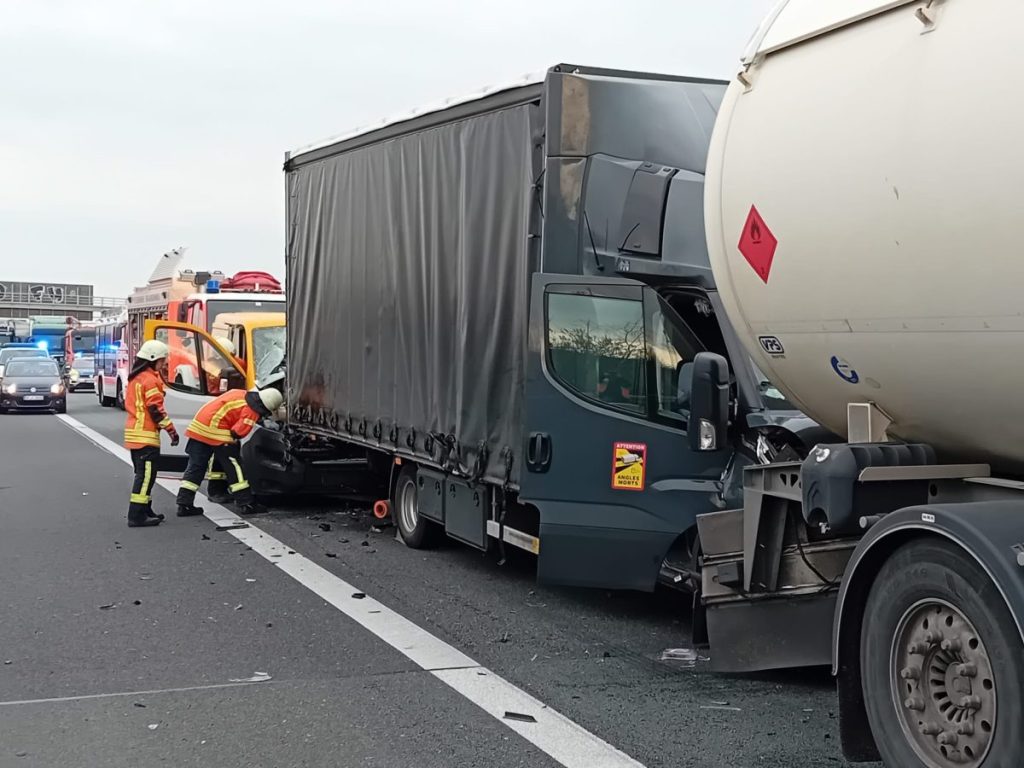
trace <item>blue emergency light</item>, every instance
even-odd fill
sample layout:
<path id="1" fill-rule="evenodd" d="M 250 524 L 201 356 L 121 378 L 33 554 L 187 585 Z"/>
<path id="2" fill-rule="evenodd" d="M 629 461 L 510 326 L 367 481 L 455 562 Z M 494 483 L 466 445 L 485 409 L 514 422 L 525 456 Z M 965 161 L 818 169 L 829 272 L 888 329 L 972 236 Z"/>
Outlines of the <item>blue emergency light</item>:
<path id="1" fill-rule="evenodd" d="M 209 279 L 206 284 L 206 293 L 219 293 L 220 287 L 220 281 L 215 279 Z"/>
<path id="2" fill-rule="evenodd" d="M 39 340 L 36 345 L 39 349 L 46 351 L 48 350 L 48 342 L 45 340 Z"/>

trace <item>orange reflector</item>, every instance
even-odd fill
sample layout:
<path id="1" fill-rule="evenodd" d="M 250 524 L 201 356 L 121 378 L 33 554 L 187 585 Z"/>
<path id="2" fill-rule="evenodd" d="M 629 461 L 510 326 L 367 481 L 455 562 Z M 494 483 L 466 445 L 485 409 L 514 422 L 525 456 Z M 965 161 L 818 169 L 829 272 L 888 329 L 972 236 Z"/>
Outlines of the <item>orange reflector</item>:
<path id="1" fill-rule="evenodd" d="M 389 517 L 391 509 L 389 500 L 377 500 L 373 506 L 373 515 L 378 519 L 382 520 Z"/>
<path id="2" fill-rule="evenodd" d="M 396 456 L 394 459 L 394 464 L 397 465 L 401 465 L 402 461 L 401 457 Z"/>

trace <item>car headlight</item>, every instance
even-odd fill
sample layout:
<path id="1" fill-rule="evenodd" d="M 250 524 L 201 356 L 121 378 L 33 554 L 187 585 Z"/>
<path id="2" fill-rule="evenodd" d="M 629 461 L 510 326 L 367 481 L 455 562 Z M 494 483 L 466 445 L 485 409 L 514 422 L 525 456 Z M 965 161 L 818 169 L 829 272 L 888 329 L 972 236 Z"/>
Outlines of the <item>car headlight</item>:
<path id="1" fill-rule="evenodd" d="M 59 383 L 51 385 L 50 392 L 53 394 L 62 394 L 64 390 L 64 386 Z"/>
<path id="2" fill-rule="evenodd" d="M 7 385 L 3 387 L 3 391 L 8 394 L 15 394 L 17 391 L 17 385 L 13 383 Z"/>

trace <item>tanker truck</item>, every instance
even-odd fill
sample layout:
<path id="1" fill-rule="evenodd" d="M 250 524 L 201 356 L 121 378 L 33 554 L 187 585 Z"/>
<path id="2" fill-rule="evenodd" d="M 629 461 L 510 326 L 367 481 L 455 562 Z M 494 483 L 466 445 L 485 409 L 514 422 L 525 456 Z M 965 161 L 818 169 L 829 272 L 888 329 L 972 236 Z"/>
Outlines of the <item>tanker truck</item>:
<path id="1" fill-rule="evenodd" d="M 749 465 L 744 472 L 742 505 L 698 516 L 703 617 L 713 666 L 729 672 L 830 663 L 837 678 L 842 742 L 847 758 L 901 768 L 1024 766 L 1020 728 L 1024 685 L 1024 401 L 1021 397 L 1024 261 L 1018 256 L 1020 217 L 1017 195 L 1024 172 L 1018 137 L 1024 118 L 1011 79 L 1024 5 L 1013 0 L 898 2 L 874 0 L 791 0 L 781 3 L 757 31 L 719 110 L 706 167 L 704 215 L 712 270 L 724 311 L 749 353 L 790 401 L 846 441 L 818 443 L 803 460 Z M 707 350 L 694 361 L 689 437 L 694 451 L 721 452 L 733 405 L 726 359 Z"/>

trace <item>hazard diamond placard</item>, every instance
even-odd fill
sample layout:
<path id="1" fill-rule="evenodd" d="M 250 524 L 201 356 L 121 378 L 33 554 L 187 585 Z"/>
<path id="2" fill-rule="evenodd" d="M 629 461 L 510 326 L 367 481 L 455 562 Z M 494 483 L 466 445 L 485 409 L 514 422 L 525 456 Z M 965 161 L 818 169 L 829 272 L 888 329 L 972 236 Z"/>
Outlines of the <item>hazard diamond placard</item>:
<path id="1" fill-rule="evenodd" d="M 752 205 L 746 219 L 738 245 L 739 251 L 762 280 L 767 284 L 778 242 L 770 230 L 757 209 Z"/>

